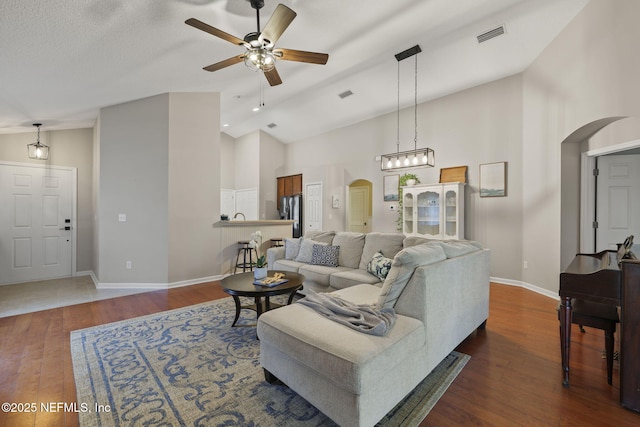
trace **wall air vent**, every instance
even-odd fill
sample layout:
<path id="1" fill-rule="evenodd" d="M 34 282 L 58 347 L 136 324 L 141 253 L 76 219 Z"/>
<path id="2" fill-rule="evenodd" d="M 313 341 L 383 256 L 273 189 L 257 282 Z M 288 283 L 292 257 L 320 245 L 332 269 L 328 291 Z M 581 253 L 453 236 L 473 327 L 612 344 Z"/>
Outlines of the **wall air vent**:
<path id="1" fill-rule="evenodd" d="M 266 126 L 269 128 L 273 128 L 277 126 L 277 124 L 273 123 L 271 123 Z"/>
<path id="2" fill-rule="evenodd" d="M 353 93 L 351 90 L 347 90 L 337 95 L 342 99 L 343 99 L 354 94 Z"/>
<path id="3" fill-rule="evenodd" d="M 502 25 L 500 26 L 484 32 L 478 35 L 477 36 L 478 43 L 482 43 L 494 38 L 502 35 L 506 33 L 505 27 L 506 26 Z"/>

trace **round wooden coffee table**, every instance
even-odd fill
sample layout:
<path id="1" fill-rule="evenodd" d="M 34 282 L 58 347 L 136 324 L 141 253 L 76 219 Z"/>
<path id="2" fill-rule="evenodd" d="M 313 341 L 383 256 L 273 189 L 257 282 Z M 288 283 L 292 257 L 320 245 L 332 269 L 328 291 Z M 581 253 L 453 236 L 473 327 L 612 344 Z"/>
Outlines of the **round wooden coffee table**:
<path id="1" fill-rule="evenodd" d="M 297 290 L 301 288 L 305 277 L 299 273 L 276 270 L 268 270 L 268 277 L 272 277 L 276 273 L 283 273 L 288 281 L 282 284 L 276 286 L 270 287 L 253 284 L 254 279 L 254 275 L 253 271 L 227 276 L 220 281 L 224 291 L 232 296 L 234 300 L 236 308 L 235 318 L 232 324 L 232 327 L 236 325 L 242 309 L 250 309 L 257 312 L 257 318 L 264 312 L 281 306 L 283 305 L 270 302 L 269 297 L 277 295 L 283 295 L 290 294 L 286 305 L 291 304 Z M 239 296 L 254 298 L 255 304 L 242 306 Z"/>

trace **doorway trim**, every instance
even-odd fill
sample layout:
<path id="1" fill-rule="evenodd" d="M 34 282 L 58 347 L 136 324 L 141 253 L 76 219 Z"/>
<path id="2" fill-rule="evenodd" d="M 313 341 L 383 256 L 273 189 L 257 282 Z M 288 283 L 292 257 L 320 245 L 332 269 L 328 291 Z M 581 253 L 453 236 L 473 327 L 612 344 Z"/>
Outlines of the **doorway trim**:
<path id="1" fill-rule="evenodd" d="M 581 153 L 581 186 L 580 227 L 580 252 L 587 253 L 591 253 L 595 252 L 595 238 L 593 230 L 593 225 L 595 220 L 596 200 L 596 181 L 593 172 L 596 166 L 596 159 L 600 156 L 622 152 L 633 149 L 640 148 L 640 139 L 630 141 Z"/>
<path id="2" fill-rule="evenodd" d="M 31 167 L 35 168 L 61 170 L 71 172 L 71 192 L 72 204 L 71 235 L 72 246 L 71 257 L 71 277 L 76 276 L 77 274 L 76 269 L 77 241 L 77 167 L 58 166 L 46 164 L 31 163 L 15 162 L 0 160 L 0 167 L 5 166 Z"/>

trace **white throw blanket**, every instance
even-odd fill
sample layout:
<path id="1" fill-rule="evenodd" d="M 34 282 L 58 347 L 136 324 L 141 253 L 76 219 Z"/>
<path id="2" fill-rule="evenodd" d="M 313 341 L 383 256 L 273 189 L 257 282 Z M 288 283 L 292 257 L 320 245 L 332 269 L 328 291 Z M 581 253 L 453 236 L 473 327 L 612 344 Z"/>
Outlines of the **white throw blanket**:
<path id="1" fill-rule="evenodd" d="M 319 293 L 309 292 L 306 297 L 297 302 L 303 304 L 313 309 L 320 314 L 334 321 L 364 333 L 381 336 L 384 336 L 393 326 L 396 319 L 396 315 L 393 308 L 386 308 L 379 310 L 367 305 L 358 305 L 342 299 L 328 293 Z"/>

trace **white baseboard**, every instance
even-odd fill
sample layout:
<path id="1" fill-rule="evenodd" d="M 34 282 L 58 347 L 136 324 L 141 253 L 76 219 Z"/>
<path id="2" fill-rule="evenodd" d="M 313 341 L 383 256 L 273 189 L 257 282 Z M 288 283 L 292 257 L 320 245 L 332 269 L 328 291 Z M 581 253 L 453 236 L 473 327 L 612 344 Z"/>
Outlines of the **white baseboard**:
<path id="1" fill-rule="evenodd" d="M 530 284 L 526 282 L 494 277 L 490 277 L 490 281 L 495 283 L 514 286 L 521 287 L 556 300 L 560 299 L 558 294 L 546 289 Z"/>
<path id="2" fill-rule="evenodd" d="M 225 277 L 225 275 L 221 275 L 205 277 L 200 278 L 168 283 L 114 283 L 100 282 L 92 271 L 86 273 L 91 276 L 91 277 L 97 289 L 138 289 L 157 290 L 168 289 L 186 286 L 214 281 L 218 281 Z"/>

